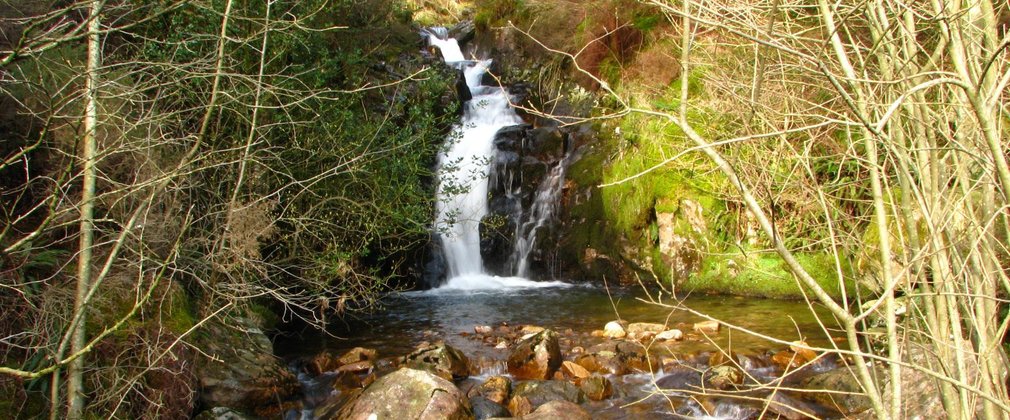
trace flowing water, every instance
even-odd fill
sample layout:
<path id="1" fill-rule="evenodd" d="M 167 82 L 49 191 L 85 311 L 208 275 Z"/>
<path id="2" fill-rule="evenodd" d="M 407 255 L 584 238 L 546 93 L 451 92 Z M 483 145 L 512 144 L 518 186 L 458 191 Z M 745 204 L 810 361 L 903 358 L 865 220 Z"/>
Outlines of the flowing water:
<path id="1" fill-rule="evenodd" d="M 556 282 L 536 283 L 541 287 L 530 287 L 527 280 L 502 277 L 492 290 L 478 277 L 475 288 L 468 288 L 463 280 L 442 288 L 393 295 L 383 301 L 384 311 L 337 323 L 329 330 L 330 336 L 318 336 L 295 343 L 278 342 L 277 352 L 283 357 L 297 363 L 323 351 L 338 355 L 357 346 L 377 349 L 384 362 L 377 364 L 391 369 L 398 359 L 411 353 L 420 343 L 441 341 L 462 351 L 476 366 L 475 378 L 458 385 L 464 390 L 491 375 L 508 374 L 504 366 L 510 349 L 495 347 L 499 340 L 475 333 L 475 326 L 488 326 L 497 331 L 509 326 L 514 331 L 527 324 L 549 328 L 561 333 L 562 354 L 570 361 L 574 346 L 589 349 L 608 340 L 591 334 L 610 321 L 620 319 L 630 322 L 653 322 L 679 328 L 688 333 L 687 339 L 666 345 L 655 344 L 651 349 L 653 356 L 687 361 L 704 360 L 710 355 L 724 351 L 736 354 L 747 374 L 770 381 L 776 374 L 769 361 L 771 355 L 789 346 L 728 328 L 707 336 L 691 333 L 691 324 L 705 319 L 687 309 L 706 314 L 760 334 L 786 342 L 802 340 L 813 346 L 829 346 L 836 331 L 826 330 L 820 324 L 834 325 L 825 309 L 812 313 L 803 302 L 720 296 L 689 296 L 680 306 L 664 297 L 665 305 L 649 302 L 657 299 L 635 289 L 607 289 L 603 287 Z M 716 411 L 707 414 L 685 394 L 662 391 L 662 379 L 667 374 L 659 365 L 654 371 L 625 375 L 607 375 L 615 387 L 615 397 L 599 402 L 588 402 L 583 406 L 596 418 L 683 418 L 742 419 L 754 417 L 756 408 L 728 400 L 715 400 Z M 328 381 L 307 377 L 306 392 L 321 400 L 333 389 Z M 835 366 L 827 363 L 816 368 L 823 369 Z"/>
<path id="2" fill-rule="evenodd" d="M 481 82 L 491 60 L 465 60 L 458 44 L 440 27 L 428 31 L 428 44 L 439 48 L 446 63 L 463 71 L 472 99 L 464 104 L 464 114 L 447 139 L 438 167 L 437 216 L 433 227 L 439 235 L 446 260 L 448 281 L 436 289 L 391 295 L 382 302 L 386 310 L 333 324 L 330 334 L 277 343 L 277 351 L 298 369 L 301 363 L 322 351 L 338 354 L 358 346 L 378 349 L 382 361 L 376 365 L 380 374 L 396 365 L 395 360 L 408 354 L 423 342 L 444 342 L 463 351 L 477 367 L 476 378 L 507 373 L 504 364 L 519 326 L 528 325 L 550 328 L 561 333 L 562 352 L 567 355 L 608 341 L 593 333 L 612 320 L 659 323 L 688 332 L 688 339 L 650 347 L 653 355 L 681 361 L 699 360 L 702 367 L 711 355 L 722 352 L 735 354 L 746 373 L 756 378 L 774 378 L 769 356 L 787 347 L 788 342 L 803 340 L 814 346 L 830 346 L 832 333 L 823 325 L 834 325 L 826 311 L 809 309 L 805 303 L 730 297 L 691 296 L 680 302 L 634 289 L 616 289 L 558 281 L 542 282 L 528 280 L 528 259 L 538 234 L 553 220 L 567 162 L 556 165 L 538 187 L 532 208 L 524 210 L 511 260 L 516 277 L 486 275 L 481 261 L 479 223 L 488 213 L 488 176 L 495 156 L 494 137 L 500 128 L 523 123 L 510 106 L 508 92 L 500 86 L 485 86 Z M 715 399 L 704 411 L 696 400 L 679 393 L 664 392 L 656 382 L 666 375 L 660 365 L 650 371 L 609 377 L 616 387 L 614 398 L 583 405 L 596 418 L 639 418 L 690 417 L 743 419 L 760 412 L 752 406 Z M 301 373 L 307 396 L 304 418 L 310 418 L 314 403 L 331 397 L 333 376 L 309 377 Z M 709 335 L 691 333 L 693 323 L 705 320 L 699 312 L 764 336 L 750 335 L 739 329 L 726 328 Z M 477 326 L 488 326 L 496 334 L 474 334 Z M 460 388 L 479 383 L 472 378 Z"/>

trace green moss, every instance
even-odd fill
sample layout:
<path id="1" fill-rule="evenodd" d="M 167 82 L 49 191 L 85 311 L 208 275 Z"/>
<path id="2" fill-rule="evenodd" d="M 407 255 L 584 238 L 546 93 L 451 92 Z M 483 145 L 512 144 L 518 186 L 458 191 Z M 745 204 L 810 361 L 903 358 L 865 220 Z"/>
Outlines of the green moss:
<path id="1" fill-rule="evenodd" d="M 196 312 L 192 301 L 181 287 L 174 287 L 170 297 L 163 309 L 161 322 L 163 327 L 176 334 L 182 334 L 194 326 L 197 322 Z"/>
<path id="2" fill-rule="evenodd" d="M 776 254 L 752 255 L 748 258 L 743 256 L 708 256 L 704 261 L 700 272 L 690 277 L 680 288 L 685 292 L 744 295 L 777 298 L 799 298 L 803 296 L 799 281 L 792 275 L 783 259 Z M 825 253 L 808 253 L 795 255 L 800 264 L 818 283 L 821 287 L 834 297 L 841 298 L 843 284 L 839 283 L 834 257 Z M 857 290 L 855 283 L 851 281 L 851 270 L 848 264 L 843 261 L 842 270 L 848 280 L 844 284 L 846 296 L 854 296 Z"/>
<path id="3" fill-rule="evenodd" d="M 276 313 L 267 306 L 259 303 L 248 303 L 246 310 L 250 313 L 250 317 L 256 319 L 256 324 L 267 330 L 274 329 L 279 324 L 281 320 Z"/>

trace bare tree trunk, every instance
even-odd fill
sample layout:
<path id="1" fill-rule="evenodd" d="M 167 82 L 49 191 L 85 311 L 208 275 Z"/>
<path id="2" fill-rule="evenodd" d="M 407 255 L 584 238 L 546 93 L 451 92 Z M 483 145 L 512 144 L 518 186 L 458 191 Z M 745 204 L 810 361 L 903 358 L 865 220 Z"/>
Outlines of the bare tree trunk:
<path id="1" fill-rule="evenodd" d="M 98 71 L 100 60 L 99 16 L 102 4 L 101 0 L 92 0 L 90 9 L 88 31 L 88 48 L 84 102 L 85 107 L 83 140 L 81 147 L 81 155 L 83 178 L 81 201 L 77 288 L 74 311 L 81 316 L 76 325 L 71 325 L 74 330 L 71 345 L 71 353 L 76 353 L 85 347 L 86 333 L 85 301 L 90 288 L 93 240 L 94 236 L 94 206 L 97 172 L 96 166 L 97 144 L 96 138 L 97 116 L 97 93 Z M 78 357 L 69 365 L 68 374 L 67 400 L 68 404 L 67 419 L 82 419 L 85 402 L 83 384 L 84 357 Z"/>

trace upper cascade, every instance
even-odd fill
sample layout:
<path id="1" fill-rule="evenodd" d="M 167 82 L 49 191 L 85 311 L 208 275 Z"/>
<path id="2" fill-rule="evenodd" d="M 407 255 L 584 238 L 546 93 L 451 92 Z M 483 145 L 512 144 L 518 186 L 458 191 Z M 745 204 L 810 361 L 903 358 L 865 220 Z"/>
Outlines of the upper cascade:
<path id="1" fill-rule="evenodd" d="M 442 54 L 444 62 L 449 63 L 455 63 L 465 61 L 465 58 L 456 39 L 448 37 L 448 30 L 443 27 L 435 27 L 433 28 L 428 28 L 426 33 L 429 45 L 438 48 Z"/>

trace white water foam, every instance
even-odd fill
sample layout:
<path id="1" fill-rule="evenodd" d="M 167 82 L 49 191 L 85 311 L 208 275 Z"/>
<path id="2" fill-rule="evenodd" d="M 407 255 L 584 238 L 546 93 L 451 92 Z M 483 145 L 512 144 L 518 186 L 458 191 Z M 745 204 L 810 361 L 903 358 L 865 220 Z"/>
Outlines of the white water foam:
<path id="1" fill-rule="evenodd" d="M 513 289 L 544 288 L 563 288 L 572 287 L 571 284 L 559 281 L 535 281 L 519 277 L 505 277 L 482 274 L 471 274 L 458 276 L 451 278 L 443 285 L 435 290 L 448 291 L 467 291 Z"/>

